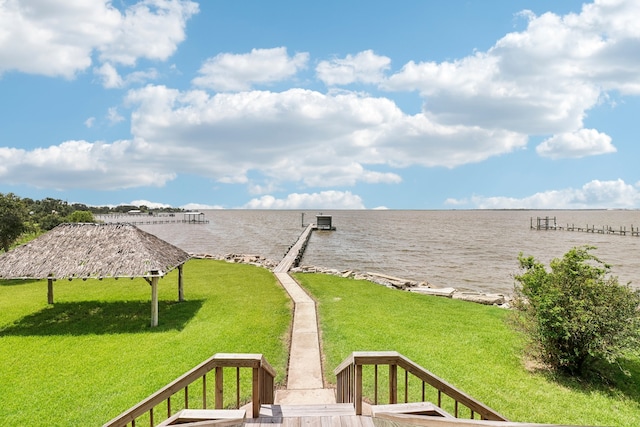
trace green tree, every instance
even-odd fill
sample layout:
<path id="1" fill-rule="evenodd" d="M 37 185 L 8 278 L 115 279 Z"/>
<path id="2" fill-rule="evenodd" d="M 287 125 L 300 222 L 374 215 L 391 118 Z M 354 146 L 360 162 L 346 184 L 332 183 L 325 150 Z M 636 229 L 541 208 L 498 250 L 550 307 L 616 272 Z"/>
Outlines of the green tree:
<path id="1" fill-rule="evenodd" d="M 4 194 L 0 193 L 0 248 L 7 252 L 11 245 L 26 229 L 26 225 L 27 211 L 21 199 L 12 193 Z"/>
<path id="2" fill-rule="evenodd" d="M 516 309 L 518 324 L 526 333 L 541 360 L 553 369 L 575 375 L 586 374 L 596 361 L 614 362 L 632 351 L 637 352 L 640 344 L 640 291 L 634 290 L 628 285 L 619 285 L 617 277 L 610 275 L 610 267 L 589 252 L 596 247 L 584 246 L 571 249 L 560 259 L 555 259 L 550 262 L 551 272 L 547 271 L 543 265 L 532 257 L 519 256 L 520 267 L 526 272 L 515 276 L 516 281 L 514 305 Z"/>
<path id="3" fill-rule="evenodd" d="M 91 223 L 95 222 L 93 214 L 89 211 L 85 210 L 78 210 L 71 213 L 67 218 L 68 221 L 74 223 Z"/>

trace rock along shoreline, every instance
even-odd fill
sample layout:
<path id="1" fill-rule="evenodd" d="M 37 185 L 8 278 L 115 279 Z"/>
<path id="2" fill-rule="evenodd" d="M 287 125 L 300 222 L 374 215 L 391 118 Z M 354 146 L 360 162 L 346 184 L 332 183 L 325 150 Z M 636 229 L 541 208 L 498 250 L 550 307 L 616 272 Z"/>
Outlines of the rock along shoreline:
<path id="1" fill-rule="evenodd" d="M 389 288 L 422 294 L 449 298 L 487 305 L 492 305 L 507 309 L 511 308 L 510 297 L 502 294 L 491 294 L 468 291 L 463 291 L 450 287 L 442 288 L 432 287 L 428 282 L 409 280 L 375 272 L 360 272 L 352 270 L 340 270 L 315 266 L 301 266 L 292 268 L 290 272 L 313 273 L 326 274 L 359 280 L 366 280 Z M 259 255 L 239 254 L 232 253 L 224 255 L 192 254 L 192 258 L 223 260 L 227 262 L 252 265 L 273 270 L 279 263 Z"/>

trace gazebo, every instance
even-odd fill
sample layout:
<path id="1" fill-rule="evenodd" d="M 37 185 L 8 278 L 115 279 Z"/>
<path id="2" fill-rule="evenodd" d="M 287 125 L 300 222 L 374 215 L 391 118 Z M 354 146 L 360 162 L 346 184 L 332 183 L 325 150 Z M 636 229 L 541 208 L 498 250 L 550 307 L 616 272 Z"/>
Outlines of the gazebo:
<path id="1" fill-rule="evenodd" d="M 143 278 L 151 285 L 151 327 L 158 326 L 158 280 L 172 270 L 178 267 L 178 300 L 183 301 L 183 264 L 191 257 L 187 252 L 131 224 L 121 223 L 100 224 L 90 223 L 66 223 L 60 225 L 43 235 L 0 256 L 0 279 L 48 279 L 48 303 L 53 304 L 53 281 L 61 279 L 66 279 Z"/>

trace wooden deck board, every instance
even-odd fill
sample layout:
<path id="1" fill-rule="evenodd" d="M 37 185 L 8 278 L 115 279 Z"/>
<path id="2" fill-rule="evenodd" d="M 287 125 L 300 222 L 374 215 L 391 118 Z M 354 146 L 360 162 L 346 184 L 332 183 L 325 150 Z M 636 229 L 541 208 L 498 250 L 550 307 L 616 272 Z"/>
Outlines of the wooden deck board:
<path id="1" fill-rule="evenodd" d="M 361 427 L 375 427 L 375 425 L 372 418 L 371 417 L 361 416 L 360 415 L 359 419 L 361 423 Z"/>
<path id="2" fill-rule="evenodd" d="M 245 421 L 245 427 L 375 427 L 371 417 L 366 416 L 346 415 L 326 415 L 322 416 L 279 417 L 266 417 L 247 419 Z"/>
<path id="3" fill-rule="evenodd" d="M 355 415 L 355 410 L 353 404 L 346 403 L 344 404 L 321 404 L 299 405 L 262 405 L 259 418 L 251 418 L 245 420 L 245 427 L 374 427 L 370 417 L 360 417 Z M 363 422 L 360 418 L 366 418 L 369 419 Z"/>

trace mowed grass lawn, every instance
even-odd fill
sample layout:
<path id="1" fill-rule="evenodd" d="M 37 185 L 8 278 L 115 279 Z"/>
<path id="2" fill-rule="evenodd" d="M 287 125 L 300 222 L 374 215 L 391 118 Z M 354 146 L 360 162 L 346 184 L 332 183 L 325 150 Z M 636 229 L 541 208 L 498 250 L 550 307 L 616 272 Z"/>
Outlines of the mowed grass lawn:
<path id="1" fill-rule="evenodd" d="M 262 353 L 277 371 L 280 383 L 284 378 L 287 358 L 286 345 L 291 318 L 291 303 L 270 272 L 256 267 L 209 260 L 190 260 L 185 266 L 185 302 L 177 303 L 177 276 L 175 272 L 160 280 L 160 327 L 150 329 L 150 286 L 142 279 L 56 281 L 54 306 L 46 304 L 46 281 L 0 281 L 0 416 L 6 426 L 60 426 L 101 425 L 217 352 Z M 627 360 L 622 366 L 631 372 L 631 377 L 620 376 L 610 387 L 591 386 L 568 380 L 556 380 L 543 373 L 526 371 L 521 357 L 523 342 L 505 323 L 506 310 L 463 302 L 396 291 L 372 283 L 319 274 L 300 274 L 295 276 L 318 301 L 328 381 L 334 382 L 333 369 L 354 350 L 396 350 L 514 421 L 613 426 L 640 426 L 640 360 Z"/>
<path id="2" fill-rule="evenodd" d="M 288 330 L 291 323 L 291 302 L 268 269 L 211 260 L 190 260 L 184 267 L 185 302 L 177 303 L 177 272 L 173 272 L 159 281 L 159 327 L 150 329 L 150 287 L 144 279 L 62 280 L 54 283 L 55 305 L 47 305 L 47 281 L 0 281 L 0 418 L 5 426 L 90 426 L 101 425 L 216 353 L 262 353 L 278 373 L 277 381 L 283 381 L 286 371 Z"/>
<path id="3" fill-rule="evenodd" d="M 520 337 L 510 329 L 505 319 L 509 312 L 499 308 L 393 290 L 369 282 L 317 274 L 295 274 L 296 279 L 317 299 L 326 361 L 325 372 L 329 381 L 334 382 L 333 369 L 353 351 L 374 351 L 395 350 L 514 421 L 582 425 L 617 426 L 640 426 L 640 360 L 634 359 L 626 361 L 623 367 L 631 372 L 632 377 L 618 376 L 616 384 L 609 386 L 591 386 L 570 380 L 556 380 L 541 372 L 534 373 L 525 369 L 522 357 L 523 343 Z"/>

